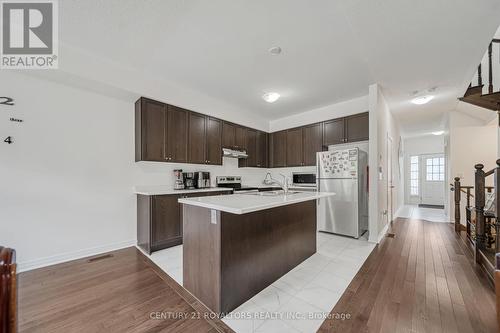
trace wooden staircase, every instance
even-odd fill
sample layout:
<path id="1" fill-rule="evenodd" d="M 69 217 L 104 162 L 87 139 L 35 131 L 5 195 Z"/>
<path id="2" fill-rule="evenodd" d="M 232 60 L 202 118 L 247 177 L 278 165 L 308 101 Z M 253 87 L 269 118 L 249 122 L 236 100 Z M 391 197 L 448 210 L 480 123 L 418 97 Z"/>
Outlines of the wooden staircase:
<path id="1" fill-rule="evenodd" d="M 478 76 L 477 85 L 470 84 L 463 97 L 459 98 L 459 100 L 479 107 L 498 112 L 500 111 L 500 91 L 494 91 L 493 72 L 494 71 L 492 57 L 493 44 L 500 44 L 500 39 L 493 39 L 488 48 L 488 92 L 484 94 L 484 87 L 482 73 L 482 65 L 480 64 L 477 72 Z"/>

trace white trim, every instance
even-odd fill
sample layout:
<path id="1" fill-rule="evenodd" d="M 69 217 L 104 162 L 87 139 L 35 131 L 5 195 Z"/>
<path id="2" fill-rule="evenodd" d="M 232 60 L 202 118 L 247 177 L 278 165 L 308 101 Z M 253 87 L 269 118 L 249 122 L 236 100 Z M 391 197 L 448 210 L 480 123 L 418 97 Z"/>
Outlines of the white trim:
<path id="1" fill-rule="evenodd" d="M 35 269 L 69 261 L 78 259 L 120 249 L 136 245 L 136 240 L 129 240 L 122 242 L 111 244 L 69 252 L 52 256 L 46 257 L 24 262 L 19 262 L 17 268 L 17 272 L 23 272 Z"/>
<path id="2" fill-rule="evenodd" d="M 396 211 L 394 215 L 394 218 L 396 218 L 400 217 L 401 212 L 404 206 L 404 204 L 400 206 Z"/>
<path id="3" fill-rule="evenodd" d="M 384 227 L 380 233 L 379 234 L 377 238 L 377 243 L 380 243 L 383 238 L 387 232 L 390 222 L 388 222 Z"/>

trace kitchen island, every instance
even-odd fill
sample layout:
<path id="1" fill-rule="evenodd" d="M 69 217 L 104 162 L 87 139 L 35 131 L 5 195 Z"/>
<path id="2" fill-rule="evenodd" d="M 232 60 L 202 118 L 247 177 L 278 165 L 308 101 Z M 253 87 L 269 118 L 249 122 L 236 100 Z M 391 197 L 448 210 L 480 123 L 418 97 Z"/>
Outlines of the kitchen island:
<path id="1" fill-rule="evenodd" d="M 335 193 L 295 192 L 283 193 L 273 191 L 194 198 L 184 198 L 179 200 L 183 207 L 183 286 L 213 311 L 224 314 L 233 310 L 268 286 L 316 252 L 316 207 L 318 199 L 333 195 Z"/>

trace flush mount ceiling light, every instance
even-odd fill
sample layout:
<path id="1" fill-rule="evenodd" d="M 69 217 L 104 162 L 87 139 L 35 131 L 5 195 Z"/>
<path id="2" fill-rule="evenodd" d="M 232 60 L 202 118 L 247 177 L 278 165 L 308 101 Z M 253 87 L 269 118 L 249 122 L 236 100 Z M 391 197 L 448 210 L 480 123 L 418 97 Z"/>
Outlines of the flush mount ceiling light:
<path id="1" fill-rule="evenodd" d="M 434 96 L 432 95 L 426 95 L 424 96 L 420 96 L 415 98 L 411 100 L 411 103 L 418 105 L 421 105 L 426 104 L 434 98 Z"/>
<path id="2" fill-rule="evenodd" d="M 433 135 L 439 136 L 445 133 L 444 132 L 444 131 L 441 130 L 441 131 L 432 132 Z"/>
<path id="3" fill-rule="evenodd" d="M 277 46 L 273 46 L 275 47 L 272 47 L 268 50 L 271 55 L 277 55 L 281 54 L 282 50 L 281 47 Z"/>
<path id="4" fill-rule="evenodd" d="M 275 92 L 267 92 L 269 93 L 265 93 L 262 97 L 265 101 L 269 103 L 273 103 L 279 99 L 280 98 L 280 94 Z"/>

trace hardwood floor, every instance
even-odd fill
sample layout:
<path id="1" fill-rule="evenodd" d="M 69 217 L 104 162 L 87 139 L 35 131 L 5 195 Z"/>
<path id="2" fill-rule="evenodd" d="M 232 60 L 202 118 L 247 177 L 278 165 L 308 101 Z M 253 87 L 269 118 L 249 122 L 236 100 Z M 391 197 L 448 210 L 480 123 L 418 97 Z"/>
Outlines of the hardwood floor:
<path id="1" fill-rule="evenodd" d="M 186 332 L 233 332 L 230 328 L 218 319 L 213 320 L 203 315 L 211 313 L 172 279 L 134 247 L 112 252 L 110 256 L 87 258 L 19 274 L 19 332 Z M 170 312 L 188 314 L 189 318 L 160 318 Z"/>
<path id="2" fill-rule="evenodd" d="M 495 303 L 493 287 L 480 270 L 474 267 L 472 258 L 459 236 L 455 234 L 451 225 L 446 223 L 435 223 L 418 220 L 397 219 L 392 226 L 393 238 L 386 237 L 372 253 L 351 283 L 333 310 L 331 314 L 350 314 L 350 320 L 327 319 L 318 332 L 497 332 Z"/>
<path id="3" fill-rule="evenodd" d="M 480 269 L 474 267 L 473 259 L 464 242 L 454 232 L 451 224 L 398 219 L 391 228 L 395 238 L 387 237 L 377 246 L 342 296 L 331 314 L 350 314 L 349 320 L 327 319 L 318 332 L 497 332 L 494 292 L 492 286 Z M 211 312 L 152 262 L 135 248 L 111 252 L 111 256 L 87 258 L 19 274 L 19 332 L 233 332 L 219 319 L 210 319 Z M 199 313 L 199 317 L 158 319 L 154 318 L 169 313 Z"/>

